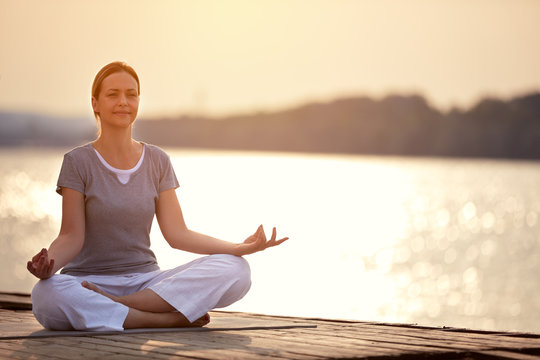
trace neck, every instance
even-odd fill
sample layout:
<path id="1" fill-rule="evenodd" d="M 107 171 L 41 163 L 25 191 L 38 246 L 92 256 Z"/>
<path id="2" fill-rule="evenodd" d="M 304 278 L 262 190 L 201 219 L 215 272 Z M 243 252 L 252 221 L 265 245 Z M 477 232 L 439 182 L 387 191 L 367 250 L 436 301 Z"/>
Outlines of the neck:
<path id="1" fill-rule="evenodd" d="M 129 128 L 120 129 L 116 128 L 102 128 L 99 136 L 94 143 L 97 148 L 109 152 L 109 151 L 118 154 L 124 154 L 132 152 L 133 148 L 138 144 L 132 137 L 132 129 L 130 125 Z"/>
<path id="2" fill-rule="evenodd" d="M 93 144 L 94 147 L 109 164 L 114 167 L 120 169 L 130 169 L 134 167 L 141 157 L 143 148 L 142 144 L 132 139 L 131 134 L 131 126 L 127 129 L 103 129 L 100 135 Z"/>

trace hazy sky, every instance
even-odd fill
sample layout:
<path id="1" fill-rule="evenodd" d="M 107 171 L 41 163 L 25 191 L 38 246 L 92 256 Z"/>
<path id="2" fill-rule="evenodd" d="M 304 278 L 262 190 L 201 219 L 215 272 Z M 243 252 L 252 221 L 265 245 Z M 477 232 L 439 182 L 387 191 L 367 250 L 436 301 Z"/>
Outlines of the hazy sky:
<path id="1" fill-rule="evenodd" d="M 135 67 L 142 81 L 141 116 L 150 116 L 183 113 L 196 111 L 213 114 L 281 108 L 312 100 L 324 101 L 344 95 L 365 95 L 379 97 L 389 92 L 424 94 L 435 106 L 446 108 L 452 105 L 469 106 L 481 96 L 490 95 L 505 97 L 540 89 L 540 0 L 399 0 L 391 1 L 287 0 L 145 1 L 0 0 L 0 109 L 32 111 L 63 115 L 92 115 L 89 95 L 92 80 L 99 69 L 110 61 L 123 60 Z"/>

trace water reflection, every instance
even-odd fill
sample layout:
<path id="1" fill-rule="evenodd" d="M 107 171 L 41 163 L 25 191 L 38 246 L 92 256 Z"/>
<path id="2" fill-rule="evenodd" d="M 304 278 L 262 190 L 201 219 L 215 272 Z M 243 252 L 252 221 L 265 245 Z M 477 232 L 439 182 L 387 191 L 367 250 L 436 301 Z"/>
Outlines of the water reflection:
<path id="1" fill-rule="evenodd" d="M 515 329 L 539 331 L 540 289 L 535 278 L 540 269 L 539 230 L 540 197 L 536 186 L 540 178 L 540 165 L 536 163 L 469 160 L 416 159 L 224 152 L 182 151 L 169 149 L 181 186 L 178 193 L 187 222 L 193 229 L 233 241 L 241 241 L 262 222 L 267 229 L 276 224 L 280 233 L 292 237 L 288 244 L 250 258 L 254 282 L 251 294 L 232 308 L 237 310 L 290 315 L 299 315 L 496 329 Z M 24 260 L 52 240 L 58 231 L 61 199 L 53 190 L 61 162 L 62 150 L 20 152 L 1 150 L 0 186 L 0 254 L 5 260 L 1 271 L 13 275 L 2 280 L 1 289 L 28 291 L 34 282 L 24 268 Z M 169 250 L 155 223 L 151 233 L 154 249 L 163 268 L 171 267 L 197 256 Z"/>
<path id="2" fill-rule="evenodd" d="M 523 278 L 533 278 L 535 274 L 526 270 L 523 261 L 534 263 L 533 267 L 538 271 L 539 265 L 534 251 L 539 244 L 537 233 L 525 230 L 525 223 L 529 229 L 536 227 L 535 215 L 530 215 L 528 223 L 526 214 L 535 214 L 539 205 L 535 201 L 536 190 L 531 177 L 516 179 L 512 173 L 505 174 L 499 169 L 490 170 L 483 178 L 485 182 L 483 187 L 477 186 L 465 174 L 461 180 L 457 173 L 448 171 L 436 177 L 442 182 L 432 184 L 432 195 L 433 199 L 447 198 L 447 204 L 432 206 L 424 200 L 421 210 L 424 214 L 418 218 L 418 199 L 410 202 L 409 215 L 416 231 L 420 234 L 408 240 L 412 255 L 405 269 L 400 258 L 396 258 L 394 269 L 397 279 L 396 283 L 403 287 L 403 272 L 410 271 L 410 285 L 400 293 L 407 299 L 413 312 L 417 311 L 419 316 L 433 317 L 440 321 L 460 322 L 464 326 L 493 328 L 502 322 L 495 315 L 506 318 L 506 329 L 515 325 L 524 305 L 533 311 L 537 303 L 522 297 L 524 289 L 518 289 L 510 284 L 524 282 Z M 538 168 L 527 171 L 530 176 L 538 176 Z M 454 192 L 459 189 L 467 188 L 467 196 Z M 533 292 L 538 293 L 538 284 L 531 285 Z M 465 170 L 471 170 L 471 164 L 466 164 Z M 521 248 L 527 248 L 528 254 L 521 252 Z M 530 329 L 537 329 L 530 320 Z M 425 188 L 417 190 L 425 195 Z M 522 163 L 519 170 L 525 170 Z M 470 185 L 465 187 L 461 183 Z"/>

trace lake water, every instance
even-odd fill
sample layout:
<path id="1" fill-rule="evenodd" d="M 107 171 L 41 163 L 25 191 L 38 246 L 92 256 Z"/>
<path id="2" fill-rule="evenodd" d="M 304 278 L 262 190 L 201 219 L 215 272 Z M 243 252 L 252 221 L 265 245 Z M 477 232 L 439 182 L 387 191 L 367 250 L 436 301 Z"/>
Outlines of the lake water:
<path id="1" fill-rule="evenodd" d="M 279 247 L 247 257 L 252 267 L 253 285 L 249 295 L 228 309 L 261 313 L 408 323 L 496 330 L 540 331 L 540 162 L 295 154 L 200 151 L 168 148 L 181 186 L 177 191 L 188 226 L 194 230 L 240 243 L 262 223 L 268 232 L 276 225 L 278 234 L 292 238 Z M 58 232 L 61 213 L 61 197 L 55 193 L 55 184 L 65 149 L 33 149 L 0 149 L 0 290 L 29 292 L 36 281 L 25 269 L 26 260 L 51 242 Z M 155 223 L 152 232 L 152 245 L 162 268 L 168 268 L 197 256 L 168 248 Z"/>

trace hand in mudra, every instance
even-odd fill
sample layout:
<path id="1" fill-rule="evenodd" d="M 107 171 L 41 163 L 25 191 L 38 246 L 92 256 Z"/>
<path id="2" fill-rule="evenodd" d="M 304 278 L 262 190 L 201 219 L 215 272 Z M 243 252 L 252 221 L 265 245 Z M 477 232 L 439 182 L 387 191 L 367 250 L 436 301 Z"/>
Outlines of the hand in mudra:
<path id="1" fill-rule="evenodd" d="M 242 255 L 246 255 L 267 249 L 267 248 L 276 246 L 289 239 L 287 237 L 277 240 L 276 239 L 276 229 L 274 226 L 271 237 L 268 241 L 267 239 L 262 225 L 260 225 L 255 233 L 247 238 L 242 244 Z"/>
<path id="2" fill-rule="evenodd" d="M 49 260 L 48 253 L 46 249 L 42 249 L 39 253 L 34 256 L 31 260 L 27 262 L 27 270 L 35 276 L 40 279 L 47 279 L 53 275 L 54 262 L 54 258 Z"/>

